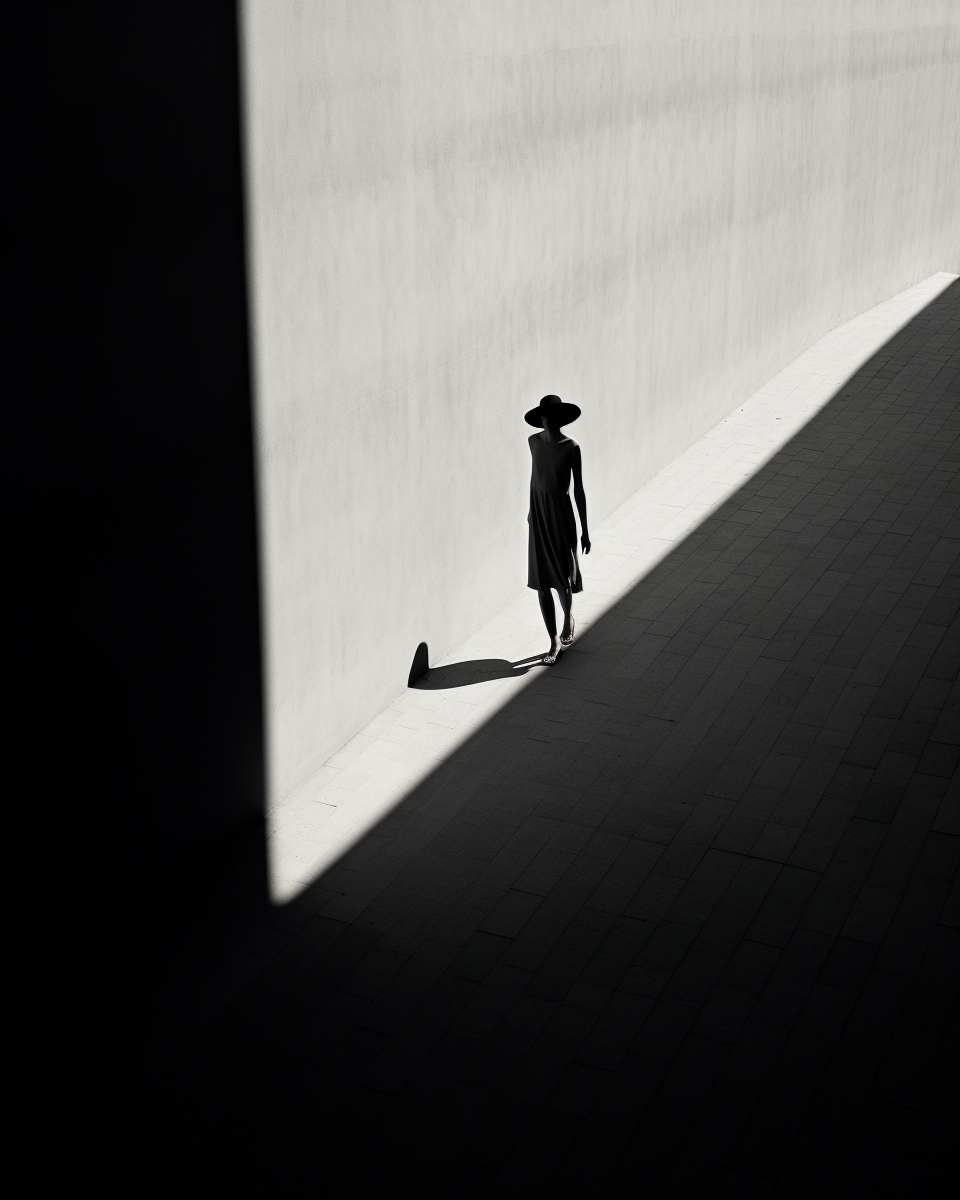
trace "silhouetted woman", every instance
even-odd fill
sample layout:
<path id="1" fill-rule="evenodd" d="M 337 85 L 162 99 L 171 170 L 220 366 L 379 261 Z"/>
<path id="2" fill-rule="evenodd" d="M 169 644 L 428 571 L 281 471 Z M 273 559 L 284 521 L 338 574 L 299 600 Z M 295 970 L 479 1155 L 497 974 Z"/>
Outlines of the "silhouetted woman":
<path id="1" fill-rule="evenodd" d="M 586 500 L 582 480 L 580 448 L 576 442 L 561 433 L 561 427 L 577 419 L 582 411 L 576 405 L 562 402 L 558 396 L 547 395 L 538 406 L 525 414 L 525 422 L 542 430 L 528 439 L 532 457 L 528 551 L 528 586 L 537 591 L 544 622 L 551 639 L 551 649 L 542 661 L 549 666 L 556 662 L 562 647 L 572 644 L 575 627 L 572 611 L 572 595 L 583 590 L 577 555 L 577 529 L 569 494 L 571 475 L 582 532 L 581 541 L 584 554 L 589 553 L 591 545 L 588 532 Z M 563 628 L 558 638 L 552 589 L 557 591 L 564 614 Z"/>

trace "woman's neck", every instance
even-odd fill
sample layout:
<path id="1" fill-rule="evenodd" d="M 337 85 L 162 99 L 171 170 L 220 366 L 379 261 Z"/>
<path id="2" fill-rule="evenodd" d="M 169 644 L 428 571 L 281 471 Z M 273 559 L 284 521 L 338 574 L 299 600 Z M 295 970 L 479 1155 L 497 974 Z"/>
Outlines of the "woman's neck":
<path id="1" fill-rule="evenodd" d="M 559 429 L 550 429 L 549 427 L 544 427 L 542 435 L 543 441 L 557 443 L 565 439 Z"/>

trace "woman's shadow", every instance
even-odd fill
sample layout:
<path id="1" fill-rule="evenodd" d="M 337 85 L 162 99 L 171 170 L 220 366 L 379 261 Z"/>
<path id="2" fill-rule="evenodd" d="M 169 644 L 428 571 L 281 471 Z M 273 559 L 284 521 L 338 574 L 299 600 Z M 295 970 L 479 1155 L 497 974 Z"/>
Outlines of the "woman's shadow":
<path id="1" fill-rule="evenodd" d="M 426 643 L 422 643 L 418 648 L 410 674 L 408 686 L 423 690 L 441 690 L 466 686 L 499 679 L 520 677 L 542 663 L 543 653 L 512 662 L 501 659 L 489 659 L 471 660 L 429 668 Z"/>

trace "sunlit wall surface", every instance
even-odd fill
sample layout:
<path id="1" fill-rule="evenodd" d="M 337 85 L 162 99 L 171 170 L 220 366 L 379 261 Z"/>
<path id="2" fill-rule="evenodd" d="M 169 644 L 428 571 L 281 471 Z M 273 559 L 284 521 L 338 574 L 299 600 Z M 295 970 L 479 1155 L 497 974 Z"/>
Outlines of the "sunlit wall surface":
<path id="1" fill-rule="evenodd" d="M 548 391 L 579 403 L 590 513 L 597 521 L 826 330 L 938 270 L 958 270 L 958 6 L 945 2 L 586 0 L 246 0 L 242 6 L 271 781 L 273 796 L 288 793 L 403 688 L 416 645 L 427 640 L 434 658 L 453 647 L 524 586 L 528 464 L 522 413 Z"/>

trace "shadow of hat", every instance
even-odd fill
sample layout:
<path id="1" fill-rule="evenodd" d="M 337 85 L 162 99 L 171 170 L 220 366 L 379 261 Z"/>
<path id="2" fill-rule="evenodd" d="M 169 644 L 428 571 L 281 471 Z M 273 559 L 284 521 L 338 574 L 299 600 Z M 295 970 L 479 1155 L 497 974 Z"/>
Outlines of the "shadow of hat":
<path id="1" fill-rule="evenodd" d="M 581 410 L 577 405 L 564 402 L 556 395 L 547 395 L 542 398 L 538 406 L 528 411 L 524 418 L 527 423 L 537 428 L 544 428 L 544 416 L 555 428 L 574 422 L 581 414 Z"/>

